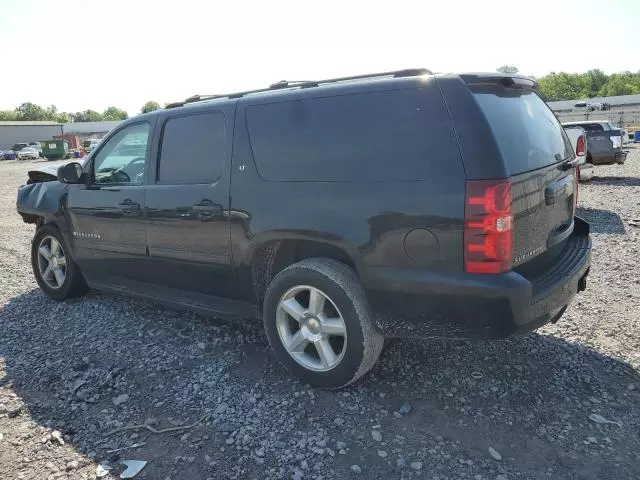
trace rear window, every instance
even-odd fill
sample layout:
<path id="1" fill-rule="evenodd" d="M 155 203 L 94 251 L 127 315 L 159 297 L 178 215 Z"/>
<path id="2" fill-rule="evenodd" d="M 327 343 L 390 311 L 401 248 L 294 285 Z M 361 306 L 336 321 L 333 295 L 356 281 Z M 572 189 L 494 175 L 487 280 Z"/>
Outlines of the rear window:
<path id="1" fill-rule="evenodd" d="M 583 124 L 585 125 L 580 125 L 588 132 L 597 132 L 604 131 L 604 129 L 602 125 L 598 124 Z"/>
<path id="2" fill-rule="evenodd" d="M 475 99 L 481 108 L 491 128 L 505 162 L 508 174 L 513 175 L 541 168 L 560 161 L 572 156 L 572 148 L 562 127 L 553 113 L 539 96 L 531 90 L 509 88 L 494 84 L 486 85 L 472 86 Z"/>
<path id="3" fill-rule="evenodd" d="M 461 162 L 456 142 L 442 98 L 435 86 L 425 84 L 424 88 L 361 93 L 318 98 L 311 98 L 248 106 L 247 121 L 251 144 L 257 168 L 261 177 L 271 181 L 404 181 L 459 176 L 463 175 Z"/>

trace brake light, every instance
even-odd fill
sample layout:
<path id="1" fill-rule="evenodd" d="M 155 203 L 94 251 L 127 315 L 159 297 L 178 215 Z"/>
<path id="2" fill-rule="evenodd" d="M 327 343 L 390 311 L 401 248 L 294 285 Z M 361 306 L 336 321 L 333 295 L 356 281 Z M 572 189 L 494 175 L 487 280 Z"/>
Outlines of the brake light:
<path id="1" fill-rule="evenodd" d="M 511 187 L 509 180 L 478 180 L 480 181 L 466 181 L 465 214 L 464 241 L 464 258 L 465 272 L 469 273 L 490 274 L 502 273 L 511 269 L 513 252 L 513 237 L 512 233 L 513 225 Z"/>
<path id="2" fill-rule="evenodd" d="M 586 153 L 585 145 L 586 145 L 585 139 L 585 135 L 581 135 L 578 139 L 577 141 L 576 148 L 576 156 L 584 156 Z"/>

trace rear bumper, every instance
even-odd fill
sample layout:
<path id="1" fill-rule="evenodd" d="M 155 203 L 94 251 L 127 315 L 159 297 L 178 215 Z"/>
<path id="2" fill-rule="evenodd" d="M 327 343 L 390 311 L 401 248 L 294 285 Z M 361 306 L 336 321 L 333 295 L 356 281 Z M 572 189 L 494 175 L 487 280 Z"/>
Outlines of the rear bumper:
<path id="1" fill-rule="evenodd" d="M 615 157 L 615 161 L 618 163 L 623 163 L 626 161 L 627 153 L 629 152 L 623 151 L 619 151 L 621 152 L 616 152 Z"/>
<path id="2" fill-rule="evenodd" d="M 620 150 L 616 150 L 612 152 L 604 154 L 592 154 L 592 160 L 593 164 L 603 164 L 620 163 L 624 163 L 626 159 L 628 152 Z"/>
<path id="3" fill-rule="evenodd" d="M 514 271 L 498 275 L 480 275 L 462 274 L 440 275 L 418 270 L 387 268 L 373 268 L 365 287 L 377 326 L 386 337 L 503 338 L 513 334 L 528 332 L 560 318 L 575 295 L 586 288 L 586 280 L 590 266 L 591 243 L 588 224 L 577 217 L 574 231 L 557 260 L 545 271 L 530 279 Z"/>

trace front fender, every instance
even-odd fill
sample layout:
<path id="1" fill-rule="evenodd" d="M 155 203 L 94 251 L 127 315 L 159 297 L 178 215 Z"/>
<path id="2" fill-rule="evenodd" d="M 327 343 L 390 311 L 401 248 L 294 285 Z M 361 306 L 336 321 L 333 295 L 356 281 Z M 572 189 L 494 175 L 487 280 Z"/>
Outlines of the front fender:
<path id="1" fill-rule="evenodd" d="M 61 229 L 67 230 L 67 225 L 63 215 L 61 215 L 63 205 L 66 197 L 68 185 L 55 181 L 36 183 L 22 186 L 18 189 L 16 207 L 18 212 L 26 223 L 36 223 L 38 219 L 42 219 L 45 224 L 55 220 Z"/>

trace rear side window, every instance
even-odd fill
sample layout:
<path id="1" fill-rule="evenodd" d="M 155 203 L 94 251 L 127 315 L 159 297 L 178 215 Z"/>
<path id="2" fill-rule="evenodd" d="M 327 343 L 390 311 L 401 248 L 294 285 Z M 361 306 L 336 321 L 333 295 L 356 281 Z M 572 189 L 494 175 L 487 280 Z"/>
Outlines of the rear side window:
<path id="1" fill-rule="evenodd" d="M 482 84 L 472 86 L 473 93 L 491 128 L 505 163 L 508 174 L 513 175 L 541 168 L 560 161 L 572 156 L 572 147 L 562 127 L 553 113 L 539 96 L 531 90 L 504 87 L 497 84 Z"/>
<path id="2" fill-rule="evenodd" d="M 223 112 L 209 112 L 175 117 L 167 120 L 163 129 L 158 166 L 157 179 L 159 183 L 180 184 L 192 184 L 211 183 L 218 179 L 224 167 L 226 159 L 225 130 L 225 117 Z"/>
<path id="3" fill-rule="evenodd" d="M 257 168 L 262 178 L 273 181 L 405 181 L 463 175 L 458 149 L 441 95 L 437 87 L 428 85 L 423 88 L 363 93 L 297 100 L 251 106 L 247 107 L 247 121 L 251 144 Z"/>

